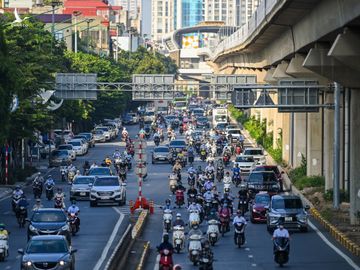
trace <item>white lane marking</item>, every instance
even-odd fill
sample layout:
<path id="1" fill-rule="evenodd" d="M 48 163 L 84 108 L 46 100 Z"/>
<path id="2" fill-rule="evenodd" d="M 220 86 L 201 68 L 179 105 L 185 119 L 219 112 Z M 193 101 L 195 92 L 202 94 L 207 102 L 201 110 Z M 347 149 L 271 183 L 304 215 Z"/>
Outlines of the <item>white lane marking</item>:
<path id="1" fill-rule="evenodd" d="M 159 270 L 160 255 L 157 255 L 156 260 L 155 267 L 154 265 L 154 270 Z"/>
<path id="2" fill-rule="evenodd" d="M 345 254 L 339 249 L 335 246 L 326 238 L 322 232 L 320 232 L 318 228 L 310 221 L 308 221 L 308 223 L 310 226 L 325 243 L 331 248 L 339 255 L 352 267 L 357 270 L 360 270 L 360 267 L 349 257 Z"/>
<path id="3" fill-rule="evenodd" d="M 254 264 L 251 264 L 252 267 L 256 267 L 258 265 Z"/>
<path id="4" fill-rule="evenodd" d="M 250 251 L 250 248 L 245 248 L 246 251 Z"/>
<path id="5" fill-rule="evenodd" d="M 253 255 L 248 255 L 248 258 L 253 258 Z"/>
<path id="6" fill-rule="evenodd" d="M 7 266 L 6 269 L 11 269 L 11 266 Z"/>
<path id="7" fill-rule="evenodd" d="M 110 248 L 113 242 L 121 224 L 125 216 L 124 214 L 120 212 L 121 211 L 114 207 L 112 208 L 120 215 L 118 220 L 107 243 L 103 250 L 103 251 L 93 270 L 99 270 L 101 267 L 106 258 Z"/>

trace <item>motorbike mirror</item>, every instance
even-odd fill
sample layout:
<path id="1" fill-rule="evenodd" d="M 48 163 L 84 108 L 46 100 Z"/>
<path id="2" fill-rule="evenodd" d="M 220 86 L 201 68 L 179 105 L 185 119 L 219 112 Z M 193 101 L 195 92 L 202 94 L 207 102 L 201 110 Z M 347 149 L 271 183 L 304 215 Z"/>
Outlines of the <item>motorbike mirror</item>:
<path id="1" fill-rule="evenodd" d="M 72 254 L 73 254 L 77 252 L 77 249 L 73 249 L 69 252 Z"/>
<path id="2" fill-rule="evenodd" d="M 306 211 L 310 210 L 310 206 L 308 205 L 306 205 L 305 208 Z"/>
<path id="3" fill-rule="evenodd" d="M 17 250 L 19 254 L 23 255 L 24 253 L 24 249 L 19 249 Z"/>

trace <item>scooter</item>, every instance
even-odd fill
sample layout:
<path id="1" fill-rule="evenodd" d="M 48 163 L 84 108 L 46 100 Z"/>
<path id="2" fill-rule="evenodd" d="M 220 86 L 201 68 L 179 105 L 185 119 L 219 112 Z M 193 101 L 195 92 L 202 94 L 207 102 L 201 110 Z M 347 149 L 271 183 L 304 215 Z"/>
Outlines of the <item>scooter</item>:
<path id="1" fill-rule="evenodd" d="M 195 194 L 191 193 L 190 195 L 189 193 L 188 200 L 188 206 L 191 204 L 193 204 L 191 203 L 196 201 L 196 197 Z"/>
<path id="2" fill-rule="evenodd" d="M 119 176 L 122 182 L 125 182 L 127 177 L 126 175 L 126 171 L 124 167 L 121 167 L 119 170 Z"/>
<path id="3" fill-rule="evenodd" d="M 207 160 L 206 159 L 207 154 L 205 149 L 201 149 L 200 152 L 200 159 L 203 161 Z"/>
<path id="4" fill-rule="evenodd" d="M 155 137 L 154 139 L 154 143 L 157 147 L 158 145 L 159 147 L 160 139 L 159 137 Z"/>
<path id="5" fill-rule="evenodd" d="M 184 191 L 180 189 L 177 189 L 176 192 L 176 200 L 175 202 L 179 209 L 182 205 L 184 205 L 185 204 L 184 199 Z"/>
<path id="6" fill-rule="evenodd" d="M 221 165 L 221 167 L 218 167 L 217 170 L 216 174 L 216 178 L 219 183 L 221 182 L 224 176 L 224 169 Z"/>
<path id="7" fill-rule="evenodd" d="M 235 231 L 235 238 L 234 236 L 235 242 L 235 246 L 236 244 L 239 248 L 243 245 L 245 241 L 245 237 L 244 233 L 245 229 L 245 224 L 243 223 L 237 223 L 234 225 Z"/>
<path id="8" fill-rule="evenodd" d="M 220 215 L 220 231 L 223 237 L 227 231 L 228 231 L 230 219 L 230 216 L 226 214 L 222 213 Z"/>
<path id="9" fill-rule="evenodd" d="M 188 185 L 190 186 L 194 186 L 195 185 L 195 181 L 196 179 L 194 174 L 190 174 L 188 177 L 187 182 L 188 180 Z"/>
<path id="10" fill-rule="evenodd" d="M 288 262 L 289 258 L 289 242 L 288 238 L 282 237 L 278 237 L 274 239 L 274 261 L 281 267 Z"/>
<path id="11" fill-rule="evenodd" d="M 160 270 L 171 270 L 173 266 L 173 262 L 172 255 L 171 251 L 167 249 L 165 249 L 160 251 L 159 269 Z"/>
<path id="12" fill-rule="evenodd" d="M 46 187 L 46 196 L 49 201 L 53 198 L 54 194 L 54 186 L 50 184 L 47 184 Z"/>
<path id="13" fill-rule="evenodd" d="M 195 210 L 191 210 L 189 216 L 189 224 L 190 228 L 191 228 L 196 225 L 199 225 L 200 223 L 200 216 L 199 211 Z"/>
<path id="14" fill-rule="evenodd" d="M 177 185 L 177 179 L 173 178 L 169 178 L 169 184 L 170 192 L 172 192 L 172 194 L 175 194 L 176 189 Z"/>
<path id="15" fill-rule="evenodd" d="M 172 216 L 172 211 L 169 209 L 165 209 L 163 215 L 163 221 L 164 229 L 167 233 L 168 232 L 171 230 Z"/>
<path id="16" fill-rule="evenodd" d="M 233 178 L 232 180 L 235 186 L 238 187 L 241 183 L 241 178 L 240 173 L 236 172 L 234 172 Z"/>
<path id="17" fill-rule="evenodd" d="M 9 255 L 9 252 L 8 237 L 4 235 L 0 235 L 0 261 L 4 261 L 6 257 L 10 256 Z"/>
<path id="18" fill-rule="evenodd" d="M 199 259 L 199 270 L 213 270 L 213 255 L 208 253 L 201 253 L 201 255 Z"/>
<path id="19" fill-rule="evenodd" d="M 217 241 L 218 241 L 220 233 L 219 230 L 219 225 L 218 227 L 219 222 L 217 220 L 213 219 L 208 221 L 208 227 L 207 232 L 208 240 L 213 247 Z"/>
<path id="20" fill-rule="evenodd" d="M 75 176 L 75 171 L 74 170 L 70 170 L 68 173 L 68 178 L 67 176 L 68 180 L 68 183 L 71 184 L 72 184 L 73 181 Z"/>
<path id="21" fill-rule="evenodd" d="M 184 247 L 185 243 L 185 239 L 184 228 L 185 227 L 177 225 L 179 226 L 173 226 L 173 245 L 177 253 L 181 253 L 180 252 Z"/>
<path id="22" fill-rule="evenodd" d="M 16 212 L 16 209 L 19 202 L 21 198 L 21 195 L 15 194 L 14 194 L 12 198 L 12 208 L 13 212 Z"/>
<path id="23" fill-rule="evenodd" d="M 22 206 L 20 208 L 19 206 L 18 212 L 17 219 L 19 226 L 19 228 L 24 228 L 26 222 L 25 218 L 26 220 L 27 215 L 27 211 L 26 207 Z"/>
<path id="24" fill-rule="evenodd" d="M 42 193 L 42 190 L 40 185 L 39 184 L 34 186 L 33 185 L 33 190 L 34 198 L 40 198 Z"/>
<path id="25" fill-rule="evenodd" d="M 238 209 L 238 210 L 242 211 L 241 212 L 243 216 L 248 210 L 248 203 L 247 199 L 241 198 L 239 198 Z"/>
<path id="26" fill-rule="evenodd" d="M 207 175 L 207 179 L 208 179 L 213 182 L 214 182 L 214 171 L 210 170 L 205 174 Z"/>
<path id="27" fill-rule="evenodd" d="M 202 248 L 201 243 L 202 236 L 200 235 L 194 234 L 189 237 L 189 258 L 190 260 L 193 264 L 195 267 L 198 263 L 199 259 Z"/>
<path id="28" fill-rule="evenodd" d="M 63 209 L 63 200 L 60 198 L 56 197 L 54 201 L 54 208 Z"/>
<path id="29" fill-rule="evenodd" d="M 223 162 L 225 166 L 228 166 L 230 162 L 230 155 L 229 154 L 225 154 L 223 157 Z"/>
<path id="30" fill-rule="evenodd" d="M 67 181 L 66 180 L 67 172 L 67 167 L 65 166 L 60 166 L 61 180 L 63 182 Z"/>
<path id="31" fill-rule="evenodd" d="M 71 234 L 74 236 L 79 230 L 78 222 L 78 218 L 75 213 L 71 213 L 69 217 L 69 222 Z"/>

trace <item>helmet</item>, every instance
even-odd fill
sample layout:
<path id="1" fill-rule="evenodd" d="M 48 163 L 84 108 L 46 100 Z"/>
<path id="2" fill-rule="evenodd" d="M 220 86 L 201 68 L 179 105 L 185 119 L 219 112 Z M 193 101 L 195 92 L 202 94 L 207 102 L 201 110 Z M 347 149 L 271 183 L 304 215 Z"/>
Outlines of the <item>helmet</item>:
<path id="1" fill-rule="evenodd" d="M 48 179 L 52 177 L 51 175 L 48 175 Z"/>
<path id="2" fill-rule="evenodd" d="M 235 167 L 238 167 L 240 165 L 237 163 L 235 163 Z"/>
<path id="3" fill-rule="evenodd" d="M 210 245 L 208 240 L 206 239 L 204 239 L 201 244 L 204 249 L 206 249 L 210 248 Z"/>
<path id="4" fill-rule="evenodd" d="M 41 174 L 41 172 L 38 172 L 37 175 L 40 176 Z"/>
<path id="5" fill-rule="evenodd" d="M 170 199 L 166 199 L 165 202 L 166 204 L 170 204 L 171 203 Z"/>
<path id="6" fill-rule="evenodd" d="M 35 202 L 40 203 L 41 201 L 41 199 L 39 198 L 35 200 L 37 201 Z"/>
<path id="7" fill-rule="evenodd" d="M 173 270 L 182 270 L 182 268 L 179 264 L 175 264 L 177 265 L 174 265 Z"/>
<path id="8" fill-rule="evenodd" d="M 0 230 L 4 230 L 6 226 L 5 225 L 4 223 L 0 223 Z"/>
<path id="9" fill-rule="evenodd" d="M 227 170 L 226 175 L 229 175 L 231 173 L 228 171 Z"/>
<path id="10" fill-rule="evenodd" d="M 192 205 L 195 205 L 195 202 L 193 200 Z"/>
<path id="11" fill-rule="evenodd" d="M 176 216 L 177 218 L 181 218 L 181 213 L 177 213 Z"/>
<path id="12" fill-rule="evenodd" d="M 17 190 L 20 190 L 21 186 L 20 188 L 20 185 L 18 185 L 14 188 Z"/>
<path id="13" fill-rule="evenodd" d="M 245 190 L 246 189 L 246 185 L 245 184 L 241 184 L 240 186 L 240 190 Z"/>
<path id="14" fill-rule="evenodd" d="M 166 232 L 163 236 L 163 240 L 164 242 L 168 242 L 169 240 L 169 236 Z"/>

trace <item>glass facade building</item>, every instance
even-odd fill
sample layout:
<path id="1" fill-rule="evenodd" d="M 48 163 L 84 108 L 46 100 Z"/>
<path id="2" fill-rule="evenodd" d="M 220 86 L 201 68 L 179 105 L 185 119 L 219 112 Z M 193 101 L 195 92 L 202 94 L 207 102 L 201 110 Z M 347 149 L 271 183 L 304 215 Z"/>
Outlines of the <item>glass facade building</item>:
<path id="1" fill-rule="evenodd" d="M 202 8 L 203 0 L 182 0 L 181 11 L 181 27 L 190 27 L 195 25 L 203 21 L 203 15 Z M 181 0 L 176 0 L 179 1 Z"/>

